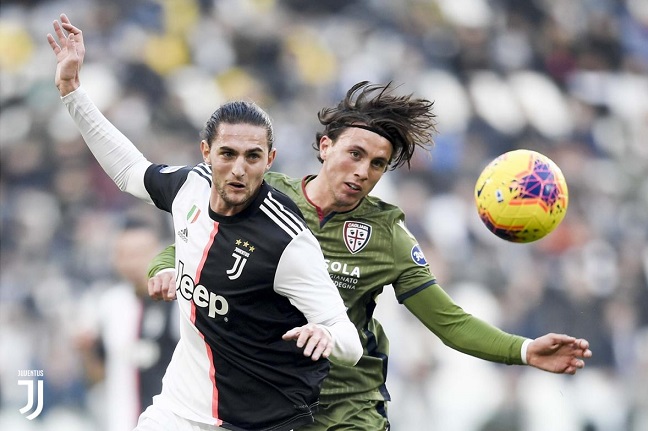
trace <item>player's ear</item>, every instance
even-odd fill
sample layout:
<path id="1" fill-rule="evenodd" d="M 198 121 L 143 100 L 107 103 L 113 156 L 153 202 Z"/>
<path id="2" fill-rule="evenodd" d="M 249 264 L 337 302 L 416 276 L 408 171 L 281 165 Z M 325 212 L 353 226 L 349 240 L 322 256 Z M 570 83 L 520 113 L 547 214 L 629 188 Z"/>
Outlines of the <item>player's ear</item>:
<path id="1" fill-rule="evenodd" d="M 269 171 L 273 163 L 276 156 L 276 148 L 272 148 L 269 152 L 266 166 L 265 170 L 266 172 Z"/>
<path id="2" fill-rule="evenodd" d="M 210 146 L 206 140 L 201 140 L 200 144 L 200 148 L 202 156 L 204 161 L 207 165 L 211 165 L 210 158 Z"/>
<path id="3" fill-rule="evenodd" d="M 320 154 L 320 158 L 323 160 L 326 160 L 328 151 L 333 144 L 333 141 L 326 135 L 324 135 L 320 140 L 319 150 Z"/>

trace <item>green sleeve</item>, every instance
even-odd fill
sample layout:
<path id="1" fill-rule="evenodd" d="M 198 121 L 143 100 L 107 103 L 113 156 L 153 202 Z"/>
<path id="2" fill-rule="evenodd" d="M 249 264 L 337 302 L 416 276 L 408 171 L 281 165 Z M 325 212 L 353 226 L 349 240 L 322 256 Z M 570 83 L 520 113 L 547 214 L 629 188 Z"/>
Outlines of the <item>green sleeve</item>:
<path id="1" fill-rule="evenodd" d="M 447 293 L 439 285 L 435 284 L 404 300 L 404 305 L 429 329 L 442 340 L 444 344 L 456 350 L 484 360 L 508 364 L 522 365 L 521 348 L 525 338 L 520 336 L 509 334 L 473 316 L 454 303 Z"/>
<path id="2" fill-rule="evenodd" d="M 156 256 L 153 259 L 150 263 L 148 269 L 148 277 L 150 278 L 157 274 L 160 270 L 171 268 L 175 268 L 175 245 L 171 244 Z"/>

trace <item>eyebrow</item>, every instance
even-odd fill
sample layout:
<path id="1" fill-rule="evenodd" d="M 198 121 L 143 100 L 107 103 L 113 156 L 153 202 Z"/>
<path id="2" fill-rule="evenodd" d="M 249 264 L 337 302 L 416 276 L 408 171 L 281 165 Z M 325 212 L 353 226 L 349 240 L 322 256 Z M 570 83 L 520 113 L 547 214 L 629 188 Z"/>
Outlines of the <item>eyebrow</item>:
<path id="1" fill-rule="evenodd" d="M 258 153 L 262 153 L 264 152 L 263 147 L 260 146 L 247 150 L 242 153 L 246 154 Z M 221 152 L 226 151 L 236 153 L 240 153 L 240 151 L 229 146 L 220 146 L 222 147 L 218 147 L 218 151 Z"/>

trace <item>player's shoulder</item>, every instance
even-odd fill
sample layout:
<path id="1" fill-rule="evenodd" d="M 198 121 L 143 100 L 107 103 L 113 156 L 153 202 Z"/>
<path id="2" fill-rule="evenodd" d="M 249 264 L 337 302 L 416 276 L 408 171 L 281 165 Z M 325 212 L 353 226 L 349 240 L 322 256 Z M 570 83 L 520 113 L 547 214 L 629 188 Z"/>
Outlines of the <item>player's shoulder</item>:
<path id="1" fill-rule="evenodd" d="M 196 165 L 174 166 L 167 166 L 161 169 L 159 173 L 166 174 L 176 175 L 182 182 L 195 187 L 204 188 L 211 188 L 212 184 L 212 170 L 211 166 L 204 162 Z"/>
<path id="2" fill-rule="evenodd" d="M 181 167 L 180 170 L 192 175 L 188 175 L 191 179 L 209 187 L 211 187 L 212 183 L 212 171 L 211 166 L 206 163 L 200 163 L 194 166 L 189 166 Z"/>
<path id="3" fill-rule="evenodd" d="M 195 166 L 179 165 L 174 165 L 158 164 L 152 163 L 147 170 L 153 172 L 161 174 L 170 175 L 186 174 L 192 170 Z"/>
<path id="4" fill-rule="evenodd" d="M 287 195 L 294 195 L 300 193 L 302 180 L 299 178 L 294 178 L 282 173 L 276 172 L 268 172 L 264 175 L 264 179 L 272 186 L 281 191 Z"/>
<path id="5" fill-rule="evenodd" d="M 275 187 L 268 183 L 269 193 L 269 198 L 281 204 L 285 208 L 298 215 L 303 220 L 303 215 L 297 204 L 293 200 L 293 199 L 280 189 Z"/>
<path id="6" fill-rule="evenodd" d="M 211 184 L 211 172 L 205 164 L 204 164 L 193 166 L 181 165 L 152 164 L 146 169 L 145 181 L 153 181 L 157 182 L 161 181 L 165 183 L 169 182 L 183 184 L 187 179 L 190 173 L 194 172 Z"/>
<path id="7" fill-rule="evenodd" d="M 365 197 L 361 206 L 362 212 L 365 217 L 377 218 L 385 220 L 390 220 L 395 221 L 403 218 L 404 214 L 401 208 L 396 205 L 386 202 L 377 196 L 369 195 Z"/>
<path id="8" fill-rule="evenodd" d="M 267 238 L 273 238 L 280 243 L 287 244 L 300 237 L 309 230 L 303 215 L 296 204 L 286 195 L 265 182 L 263 185 L 263 193 L 258 205 L 260 210 L 257 214 L 263 214 L 262 218 L 258 220 L 257 227 L 263 226 L 263 235 Z"/>
<path id="9" fill-rule="evenodd" d="M 203 162 L 195 165 L 160 165 L 154 164 L 148 168 L 161 174 L 185 177 L 192 173 L 194 178 L 198 179 L 199 178 L 205 181 L 211 186 L 212 178 L 212 173 L 211 166 Z"/>

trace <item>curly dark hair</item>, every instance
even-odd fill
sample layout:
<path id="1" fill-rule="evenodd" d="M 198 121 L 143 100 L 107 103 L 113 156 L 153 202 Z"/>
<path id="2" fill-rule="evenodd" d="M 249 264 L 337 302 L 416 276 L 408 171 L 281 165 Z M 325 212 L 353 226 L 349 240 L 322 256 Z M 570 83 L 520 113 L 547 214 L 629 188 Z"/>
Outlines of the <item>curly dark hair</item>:
<path id="1" fill-rule="evenodd" d="M 316 133 L 316 141 L 313 145 L 314 150 L 319 151 L 320 141 L 323 136 L 327 136 L 334 142 L 344 130 L 355 125 L 361 125 L 365 128 L 373 131 L 389 140 L 393 147 L 393 153 L 390 163 L 390 171 L 406 163 L 410 168 L 410 162 L 416 147 L 429 148 L 434 144 L 433 136 L 436 132 L 436 116 L 433 112 L 434 102 L 425 99 L 415 98 L 411 95 L 397 96 L 392 94 L 394 87 L 391 81 L 387 84 L 372 84 L 367 81 L 363 81 L 356 84 L 349 90 L 344 98 L 334 107 L 324 107 L 318 114 L 318 119 L 324 127 L 323 131 Z M 318 159 L 323 162 L 319 154 Z"/>

